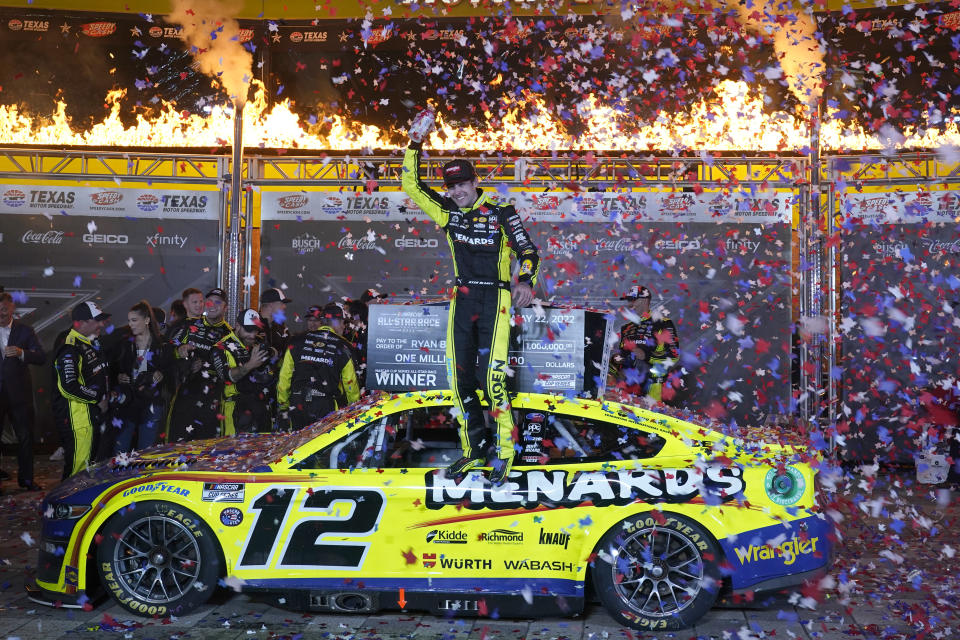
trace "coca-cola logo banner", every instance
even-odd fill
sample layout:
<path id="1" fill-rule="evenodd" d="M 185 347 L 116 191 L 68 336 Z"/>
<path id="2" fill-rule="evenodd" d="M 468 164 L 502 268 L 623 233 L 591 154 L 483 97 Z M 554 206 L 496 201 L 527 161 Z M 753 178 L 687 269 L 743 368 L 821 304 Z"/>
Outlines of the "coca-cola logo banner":
<path id="1" fill-rule="evenodd" d="M 618 222 L 629 220 L 642 220 L 650 222 L 710 222 L 771 224 L 790 222 L 796 201 L 792 194 L 775 192 L 752 194 L 745 192 L 647 192 L 625 191 L 597 193 L 551 192 L 541 193 L 511 192 L 493 194 L 496 201 L 514 206 L 523 215 L 534 216 L 537 220 L 567 222 L 573 220 Z M 265 191 L 262 196 L 262 219 L 267 220 L 321 220 L 331 216 L 348 219 L 352 218 L 426 220 L 425 214 L 403 192 L 303 192 Z"/>
<path id="2" fill-rule="evenodd" d="M 157 189 L 125 189 L 92 187 L 0 184 L 0 215 L 5 213 L 27 215 L 43 214 L 48 216 L 63 215 L 74 215 L 161 219 L 193 219 L 218 220 L 219 197 L 216 191 Z"/>

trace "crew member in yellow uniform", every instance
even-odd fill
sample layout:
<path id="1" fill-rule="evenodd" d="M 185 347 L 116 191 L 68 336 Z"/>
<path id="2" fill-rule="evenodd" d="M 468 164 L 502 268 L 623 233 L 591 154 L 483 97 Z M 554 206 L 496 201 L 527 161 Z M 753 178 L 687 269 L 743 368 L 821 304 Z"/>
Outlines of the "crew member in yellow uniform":
<path id="1" fill-rule="evenodd" d="M 319 420 L 328 414 L 358 400 L 360 393 L 352 348 L 342 335 L 344 327 L 344 316 L 342 308 L 335 303 L 329 303 L 322 310 L 312 306 L 308 315 L 308 332 L 293 337 L 283 355 L 277 387 L 277 393 L 281 427 L 288 420 L 282 416 L 287 415 L 293 429 L 298 430 Z"/>
<path id="2" fill-rule="evenodd" d="M 446 349 L 448 379 L 459 411 L 460 437 L 464 455 L 446 469 L 449 476 L 458 477 L 483 464 L 488 448 L 497 450 L 490 461 L 490 481 L 496 485 L 502 484 L 509 474 L 514 454 L 514 427 L 507 388 L 506 372 L 508 357 L 511 305 L 519 308 L 531 304 L 539 266 L 538 253 L 513 206 L 499 204 L 479 187 L 479 179 L 472 164 L 465 160 L 454 160 L 444 165 L 442 174 L 448 196 L 442 196 L 421 181 L 419 168 L 422 142 L 433 128 L 435 115 L 426 109 L 416 117 L 409 132 L 411 141 L 405 154 L 402 181 L 403 189 L 417 205 L 433 219 L 446 234 L 454 262 L 456 285 L 450 303 Z M 482 378 L 484 392 L 496 425 L 492 440 L 488 436 L 478 391 L 478 378 Z M 511 287 L 511 252 L 517 256 L 519 263 L 518 282 Z"/>
<path id="3" fill-rule="evenodd" d="M 96 430 L 100 429 L 103 415 L 108 410 L 108 366 L 106 360 L 102 358 L 96 340 L 103 330 L 104 322 L 111 316 L 101 311 L 92 301 L 85 301 L 74 307 L 71 313 L 73 325 L 56 353 L 54 363 L 56 380 L 59 393 L 54 394 L 52 406 L 64 450 L 64 464 L 63 479 L 67 478 L 86 468 L 90 459 Z"/>

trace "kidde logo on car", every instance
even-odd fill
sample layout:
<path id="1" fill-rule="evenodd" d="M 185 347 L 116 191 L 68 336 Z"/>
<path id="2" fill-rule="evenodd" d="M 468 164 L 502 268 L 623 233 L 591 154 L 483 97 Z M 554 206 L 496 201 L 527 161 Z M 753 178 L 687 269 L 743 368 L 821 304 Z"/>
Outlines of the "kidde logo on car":
<path id="1" fill-rule="evenodd" d="M 308 196 L 298 194 L 296 195 L 283 196 L 278 201 L 278 205 L 282 208 L 288 210 L 301 209 L 305 207 L 309 201 Z"/>
<path id="2" fill-rule="evenodd" d="M 426 542 L 438 544 L 466 544 L 468 540 L 466 532 L 460 531 L 432 530 L 426 534 Z"/>

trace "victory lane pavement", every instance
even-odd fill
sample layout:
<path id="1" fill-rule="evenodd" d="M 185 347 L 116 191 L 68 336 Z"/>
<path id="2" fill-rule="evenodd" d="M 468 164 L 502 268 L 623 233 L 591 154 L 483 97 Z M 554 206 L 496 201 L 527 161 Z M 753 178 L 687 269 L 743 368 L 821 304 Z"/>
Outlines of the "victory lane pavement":
<path id="1" fill-rule="evenodd" d="M 370 615 L 311 614 L 279 608 L 226 587 L 219 588 L 206 606 L 185 617 L 161 619 L 134 618 L 107 597 L 88 610 L 46 607 L 28 600 L 23 587 L 35 576 L 41 493 L 18 490 L 12 458 L 5 456 L 4 465 L 15 479 L 3 482 L 0 511 L 0 638 L 42 639 L 103 637 L 104 632 L 123 638 L 283 639 L 392 640 L 640 640 L 648 638 L 694 638 L 715 639 L 794 638 L 803 640 L 942 638 L 959 636 L 956 563 L 949 548 L 960 510 L 956 495 L 915 484 L 909 476 L 893 477 L 850 476 L 844 480 L 849 499 L 838 501 L 843 539 L 830 583 L 823 589 L 745 608 L 732 605 L 714 608 L 693 630 L 652 634 L 633 631 L 617 625 L 598 603 L 589 603 L 583 615 L 575 618 L 513 619 L 438 617 L 413 612 Z M 63 463 L 36 456 L 37 481 L 49 489 L 57 484 Z M 813 609 L 792 603 L 814 605 Z M 897 521 L 911 524 L 897 527 Z"/>

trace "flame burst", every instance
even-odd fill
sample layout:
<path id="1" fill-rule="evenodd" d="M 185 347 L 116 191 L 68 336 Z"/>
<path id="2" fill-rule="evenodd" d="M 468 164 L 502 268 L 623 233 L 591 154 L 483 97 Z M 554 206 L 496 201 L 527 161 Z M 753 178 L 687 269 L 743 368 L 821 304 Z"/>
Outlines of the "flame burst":
<path id="1" fill-rule="evenodd" d="M 429 143 L 433 149 L 478 151 L 524 151 L 605 150 L 639 153 L 695 150 L 736 151 L 802 151 L 810 145 L 809 121 L 788 113 L 765 113 L 763 99 L 742 82 L 723 81 L 715 87 L 713 99 L 694 104 L 689 114 L 662 114 L 654 121 L 638 125 L 633 117 L 601 103 L 590 94 L 575 107 L 587 126 L 582 134 L 572 138 L 540 97 L 530 95 L 522 102 L 505 105 L 500 120 L 487 112 L 489 127 L 459 127 L 441 120 Z M 206 115 L 178 111 L 172 103 L 164 103 L 159 113 L 149 118 L 139 114 L 132 125 L 123 125 L 120 106 L 126 90 L 114 90 L 107 95 L 108 116 L 82 132 L 73 130 L 64 102 L 59 102 L 51 115 L 41 118 L 22 113 L 14 106 L 0 105 L 0 144 L 24 144 L 72 146 L 170 147 L 207 149 L 231 145 L 234 108 L 229 105 L 216 106 Z M 268 109 L 265 88 L 259 84 L 253 101 L 244 109 L 244 138 L 248 147 L 341 151 L 397 148 L 397 131 L 387 131 L 351 122 L 336 114 L 318 118 L 316 124 L 305 123 L 286 100 Z M 886 148 L 935 148 L 945 144 L 960 145 L 960 134 L 954 121 L 942 131 L 916 130 L 903 132 L 904 138 L 893 142 L 882 140 L 861 128 L 830 119 L 826 115 L 821 133 L 821 148 L 832 150 L 874 150 Z M 400 133 L 407 123 L 398 123 Z"/>

